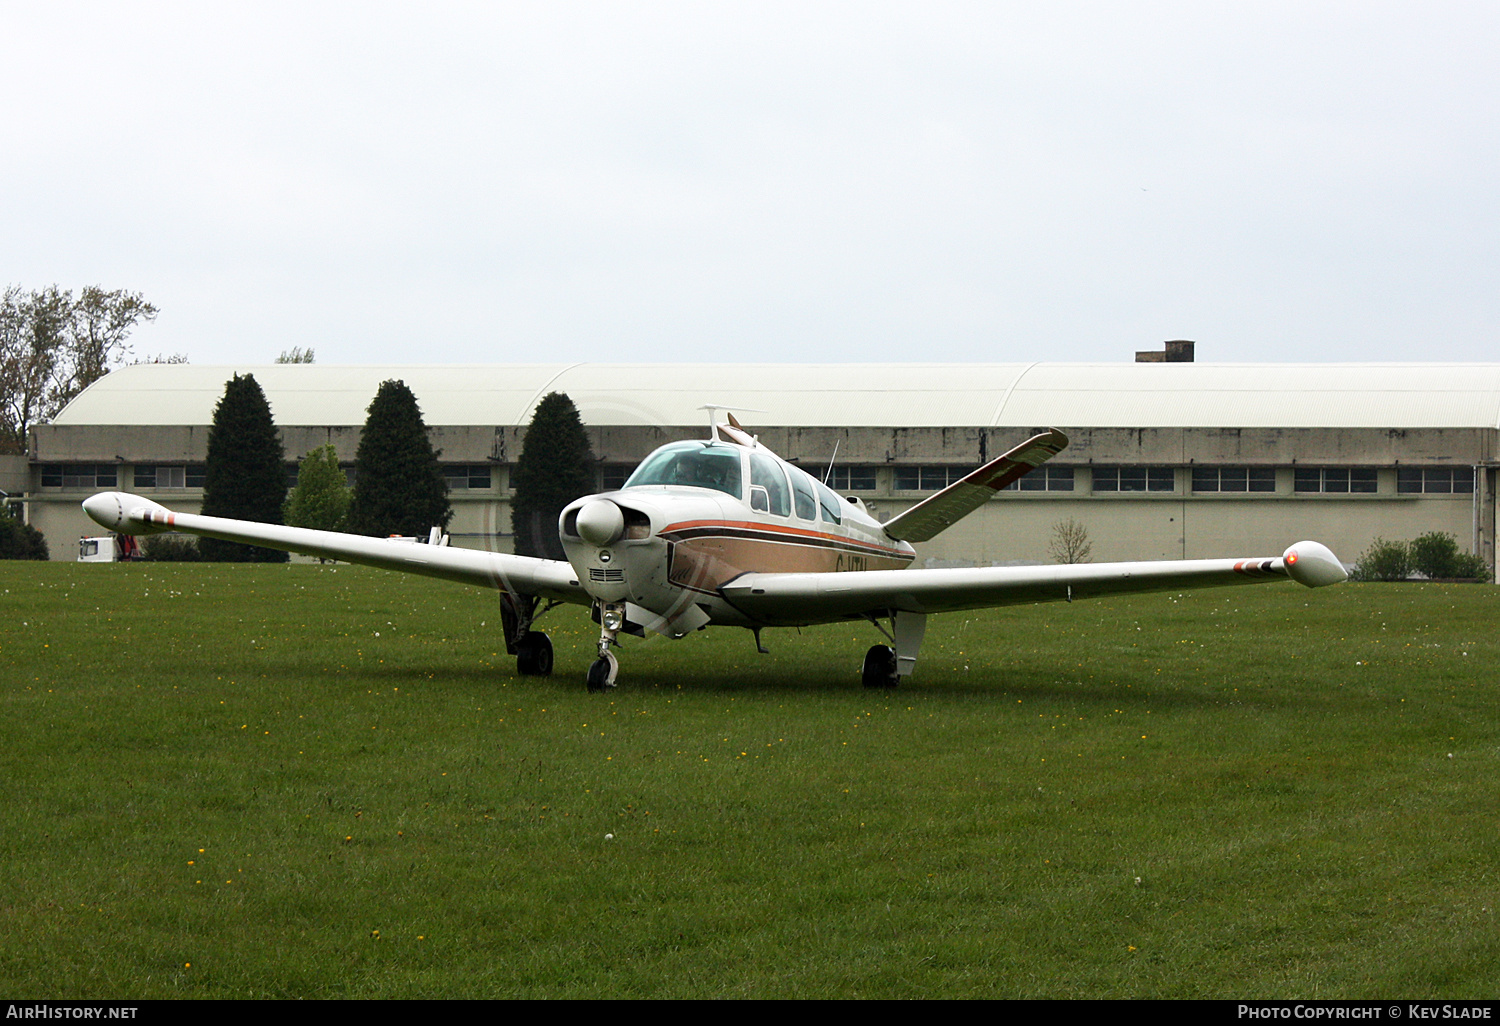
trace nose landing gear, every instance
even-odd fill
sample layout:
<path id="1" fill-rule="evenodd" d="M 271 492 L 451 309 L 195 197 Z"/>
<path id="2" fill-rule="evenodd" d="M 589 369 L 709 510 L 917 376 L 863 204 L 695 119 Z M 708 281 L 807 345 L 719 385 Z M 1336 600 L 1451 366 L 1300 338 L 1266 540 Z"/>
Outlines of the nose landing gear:
<path id="1" fill-rule="evenodd" d="M 607 652 L 590 665 L 586 679 L 587 687 L 590 692 L 600 692 L 614 687 L 618 673 L 618 660 L 612 652 Z"/>
<path id="2" fill-rule="evenodd" d="M 600 614 L 601 635 L 598 645 L 599 658 L 589 667 L 586 679 L 589 692 L 600 692 L 615 686 L 618 673 L 618 661 L 611 649 L 616 643 L 616 636 L 625 623 L 625 607 L 623 603 L 604 603 Z"/>

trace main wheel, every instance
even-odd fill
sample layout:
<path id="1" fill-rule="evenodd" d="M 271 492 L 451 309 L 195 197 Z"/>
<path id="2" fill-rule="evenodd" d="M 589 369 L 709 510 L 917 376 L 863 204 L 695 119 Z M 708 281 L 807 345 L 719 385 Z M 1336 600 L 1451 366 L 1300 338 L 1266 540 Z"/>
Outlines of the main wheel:
<path id="1" fill-rule="evenodd" d="M 867 688 L 894 688 L 898 685 L 897 662 L 895 652 L 888 645 L 874 645 L 866 653 L 862 675 L 863 685 Z"/>
<path id="2" fill-rule="evenodd" d="M 612 652 L 598 659 L 590 666 L 586 679 L 589 692 L 599 692 L 615 686 L 615 682 L 618 672 L 618 663 Z"/>
<path id="3" fill-rule="evenodd" d="M 550 640 L 546 634 L 534 631 L 528 631 L 517 644 L 517 659 L 518 671 L 524 676 L 548 676 L 553 670 L 553 650 Z"/>

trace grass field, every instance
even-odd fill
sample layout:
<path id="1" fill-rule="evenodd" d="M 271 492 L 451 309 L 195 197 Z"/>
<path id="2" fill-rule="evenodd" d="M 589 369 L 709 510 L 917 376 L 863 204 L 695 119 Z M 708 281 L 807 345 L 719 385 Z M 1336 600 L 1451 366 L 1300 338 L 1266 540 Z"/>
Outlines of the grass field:
<path id="1" fill-rule="evenodd" d="M 1311 593 L 1290 584 L 934 617 L 915 679 L 892 694 L 863 691 L 856 670 L 875 633 L 867 625 L 766 633 L 771 656 L 756 655 L 747 631 L 710 630 L 679 642 L 626 640 L 618 692 L 591 696 L 581 684 L 596 630 L 578 610 L 548 614 L 559 670 L 548 680 L 518 678 L 502 648 L 495 595 L 356 567 L 0 564 L 3 817 L 0 821 L 0 990 L 15 997 L 470 997 L 949 996 L 1494 997 L 1500 990 L 1500 710 L 1500 588 L 1355 584 Z"/>

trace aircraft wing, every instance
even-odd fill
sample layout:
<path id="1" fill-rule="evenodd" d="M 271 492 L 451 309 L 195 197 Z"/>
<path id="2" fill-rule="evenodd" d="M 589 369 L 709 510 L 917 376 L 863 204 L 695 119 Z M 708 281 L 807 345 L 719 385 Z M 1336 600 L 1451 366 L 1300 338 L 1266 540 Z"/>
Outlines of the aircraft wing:
<path id="1" fill-rule="evenodd" d="M 591 601 L 567 562 L 276 525 L 174 512 L 146 498 L 119 492 L 103 492 L 90 497 L 82 506 L 92 519 L 112 531 L 130 534 L 150 534 L 175 531 L 417 574 L 524 595 L 530 595 L 587 605 Z"/>
<path id="2" fill-rule="evenodd" d="M 886 614 L 891 611 L 934 613 L 1130 593 L 1255 583 L 1289 579 L 1314 588 L 1347 580 L 1347 574 L 1332 552 L 1319 543 L 1303 540 L 1278 557 L 1010 567 L 860 571 L 836 573 L 745 574 L 719 589 L 722 595 L 739 610 L 767 625 L 799 625 Z"/>
<path id="3" fill-rule="evenodd" d="M 883 525 L 886 535 L 892 539 L 913 542 L 927 541 L 988 501 L 996 491 L 1006 487 L 1056 455 L 1068 445 L 1068 438 L 1061 432 L 1053 429 L 1032 438 L 898 515 Z"/>

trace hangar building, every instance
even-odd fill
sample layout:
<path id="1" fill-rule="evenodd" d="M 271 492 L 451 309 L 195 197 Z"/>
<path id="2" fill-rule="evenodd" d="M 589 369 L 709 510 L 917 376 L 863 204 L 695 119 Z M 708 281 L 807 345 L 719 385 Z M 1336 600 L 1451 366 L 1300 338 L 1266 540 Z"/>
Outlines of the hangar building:
<path id="1" fill-rule="evenodd" d="M 463 366 L 135 365 L 111 373 L 90 386 L 51 423 L 33 428 L 29 454 L 0 469 L 0 488 L 26 494 L 28 514 L 58 559 L 73 559 L 80 535 L 98 533 L 79 508 L 80 499 L 103 488 L 136 492 L 183 511 L 198 509 L 208 426 L 230 375 L 252 372 L 265 390 L 290 461 L 329 441 L 351 465 L 368 405 L 382 380 L 400 378 L 415 392 L 445 468 L 455 512 L 452 544 L 509 550 L 510 471 L 535 405 L 550 391 L 566 392 L 578 406 L 597 456 L 600 488 L 617 487 L 641 458 L 663 442 L 706 435 L 705 402 L 728 406 L 775 451 L 822 475 L 885 519 L 1047 426 L 1064 430 L 1072 444 L 1057 458 L 918 551 L 931 566 L 1051 562 L 1048 549 L 1058 523 L 1074 518 L 1087 528 L 1094 561 L 1276 554 L 1303 537 L 1323 541 L 1349 563 L 1376 538 L 1405 539 L 1444 530 L 1495 566 L 1497 436 L 1500 432 L 1500 364 L 1219 364 L 1180 362 L 1038 364 L 644 365 L 591 363 Z"/>

